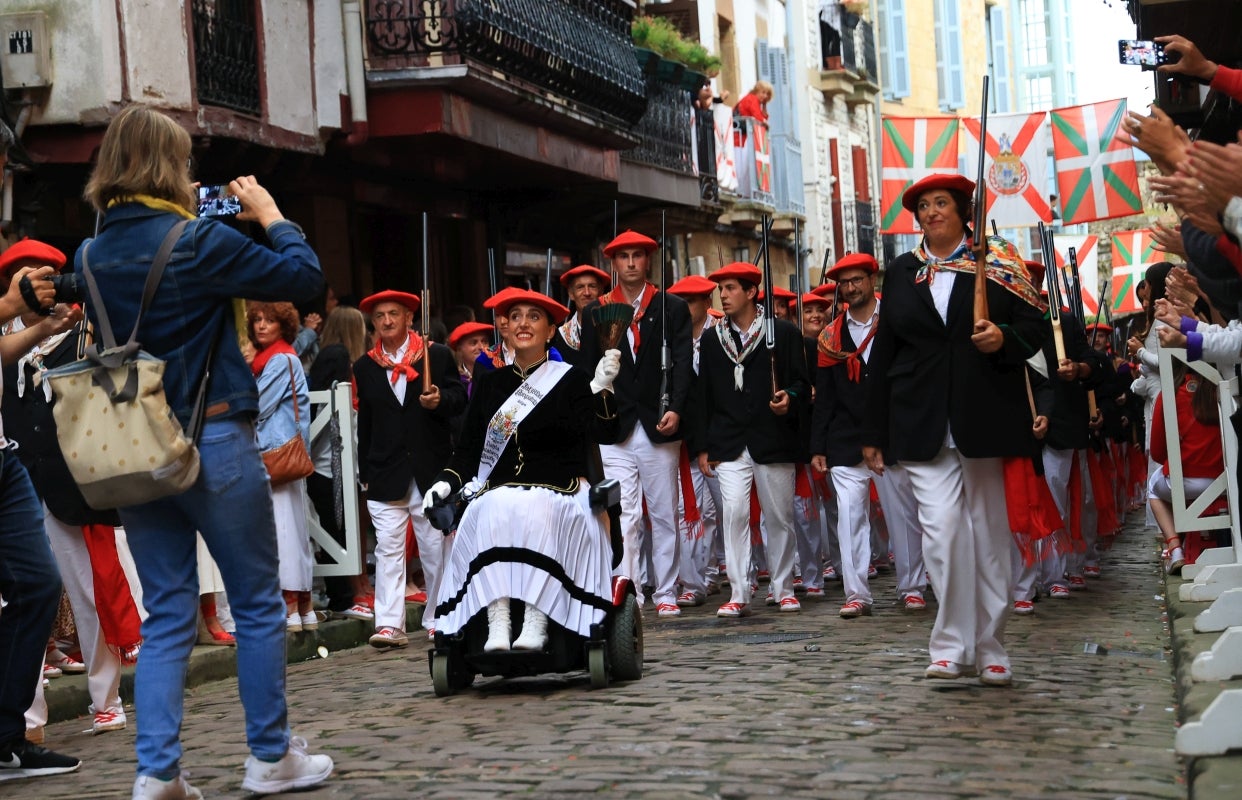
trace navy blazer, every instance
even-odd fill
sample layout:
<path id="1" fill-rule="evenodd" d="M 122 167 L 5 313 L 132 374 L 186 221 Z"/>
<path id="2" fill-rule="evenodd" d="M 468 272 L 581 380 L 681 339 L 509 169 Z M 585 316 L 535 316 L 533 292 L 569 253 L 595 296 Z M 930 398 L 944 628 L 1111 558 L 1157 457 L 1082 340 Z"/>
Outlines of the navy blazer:
<path id="1" fill-rule="evenodd" d="M 973 458 L 1031 456 L 1035 447 L 1024 377 L 1025 361 L 1044 344 L 1048 328 L 1041 311 L 994 282 L 986 283 L 990 317 L 1004 332 L 1003 348 L 994 354 L 983 354 L 972 343 L 974 276 L 962 273 L 938 273 L 937 280 L 956 275 L 948 306 L 947 322 L 940 319 L 927 282 L 914 281 L 921 264 L 911 252 L 895 258 L 887 267 L 882 310 L 869 361 L 869 381 L 861 444 L 881 448 L 887 461 L 930 461 L 938 454 L 949 430 L 961 455 Z"/>

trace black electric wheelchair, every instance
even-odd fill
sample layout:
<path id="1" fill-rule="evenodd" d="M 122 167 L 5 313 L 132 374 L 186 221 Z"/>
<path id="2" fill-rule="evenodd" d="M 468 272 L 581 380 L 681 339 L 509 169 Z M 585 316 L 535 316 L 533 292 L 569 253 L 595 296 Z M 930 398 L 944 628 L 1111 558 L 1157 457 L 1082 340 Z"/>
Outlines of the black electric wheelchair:
<path id="1" fill-rule="evenodd" d="M 452 635 L 436 632 L 433 646 L 428 653 L 428 663 L 435 694 L 443 698 L 471 686 L 477 676 L 523 677 L 549 673 L 588 671 L 592 688 L 606 688 L 611 681 L 632 681 L 642 678 L 643 660 L 643 626 L 635 588 L 629 577 L 613 576 L 611 604 L 601 622 L 592 625 L 586 638 L 548 619 L 548 642 L 541 651 L 518 651 L 484 652 L 483 647 L 488 637 L 486 607 L 475 614 L 460 631 Z M 619 565 L 622 555 L 620 520 L 620 484 L 612 479 L 595 482 L 590 489 L 591 508 L 606 511 L 609 519 L 613 569 Z M 514 629 L 520 629 L 524 618 L 525 603 L 514 598 L 509 605 Z M 460 511 L 448 513 L 459 518 Z M 455 518 L 446 522 L 455 526 Z M 434 507 L 428 517 L 434 517 Z"/>

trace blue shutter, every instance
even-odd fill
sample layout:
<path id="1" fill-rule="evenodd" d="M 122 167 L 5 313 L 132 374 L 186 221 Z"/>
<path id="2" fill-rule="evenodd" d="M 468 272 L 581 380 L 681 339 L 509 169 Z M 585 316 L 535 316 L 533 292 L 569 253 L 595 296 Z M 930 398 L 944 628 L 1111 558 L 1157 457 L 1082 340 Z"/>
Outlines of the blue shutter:
<path id="1" fill-rule="evenodd" d="M 904 0 L 880 0 L 877 5 L 877 19 L 876 26 L 879 37 L 880 57 L 883 67 L 884 94 L 886 99 L 898 99 L 910 96 L 910 73 Z"/>
<path id="2" fill-rule="evenodd" d="M 936 15 L 938 76 L 940 83 L 940 105 L 942 110 L 949 111 L 965 108 L 965 94 L 961 35 L 960 14 L 957 0 L 939 0 Z"/>
<path id="3" fill-rule="evenodd" d="M 1013 79 L 1008 38 L 1007 19 L 1003 7 L 995 6 L 990 9 L 989 14 L 993 69 L 992 68 L 993 94 L 995 101 L 994 107 L 999 114 L 1013 110 Z"/>

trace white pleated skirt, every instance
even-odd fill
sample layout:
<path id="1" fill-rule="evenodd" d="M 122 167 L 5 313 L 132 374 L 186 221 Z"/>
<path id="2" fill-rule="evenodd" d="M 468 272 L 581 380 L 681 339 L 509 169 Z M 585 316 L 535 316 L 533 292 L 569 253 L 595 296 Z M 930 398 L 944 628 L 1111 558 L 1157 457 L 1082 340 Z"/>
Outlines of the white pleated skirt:
<path id="1" fill-rule="evenodd" d="M 312 587 L 314 561 L 311 546 L 307 512 L 308 500 L 305 487 L 305 478 L 271 488 L 277 543 L 280 588 L 286 591 L 310 591 Z"/>
<path id="2" fill-rule="evenodd" d="M 570 495 L 543 488 L 499 487 L 485 493 L 469 504 L 459 524 L 437 598 L 435 629 L 449 635 L 459 632 L 473 616 L 493 601 L 505 598 L 519 599 L 541 611 L 558 624 L 585 637 L 591 625 L 603 621 L 605 609 L 611 605 L 611 551 L 604 518 L 589 510 L 589 487 L 584 483 L 577 494 Z"/>

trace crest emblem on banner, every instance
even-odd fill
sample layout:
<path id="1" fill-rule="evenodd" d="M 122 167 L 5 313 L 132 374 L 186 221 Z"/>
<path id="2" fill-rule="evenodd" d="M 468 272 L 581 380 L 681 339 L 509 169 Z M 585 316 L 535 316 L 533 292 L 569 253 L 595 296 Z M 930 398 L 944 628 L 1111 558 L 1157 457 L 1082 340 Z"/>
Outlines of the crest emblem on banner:
<path id="1" fill-rule="evenodd" d="M 1029 184 L 1029 174 L 1021 158 L 1014 153 L 1008 134 L 1001 134 L 998 144 L 999 150 L 990 167 L 987 180 L 990 188 L 998 194 L 1009 196 L 1020 195 Z"/>

